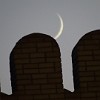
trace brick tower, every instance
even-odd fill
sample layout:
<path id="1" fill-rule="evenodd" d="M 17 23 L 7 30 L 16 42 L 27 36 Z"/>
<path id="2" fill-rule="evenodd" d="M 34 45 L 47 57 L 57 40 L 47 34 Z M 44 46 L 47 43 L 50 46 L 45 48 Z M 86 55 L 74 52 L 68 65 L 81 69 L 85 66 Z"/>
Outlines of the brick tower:
<path id="1" fill-rule="evenodd" d="M 4 94 L 1 94 L 1 100 L 8 100 L 6 99 L 13 100 L 65 100 L 64 91 L 62 81 L 62 74 L 61 65 L 60 50 L 58 45 L 56 41 L 51 37 L 47 35 L 39 33 L 33 33 L 31 34 L 26 36 L 20 39 L 16 44 L 14 48 L 11 53 L 10 58 L 10 63 L 11 81 L 12 85 L 13 93 L 12 95 L 8 96 Z"/>
<path id="2" fill-rule="evenodd" d="M 73 62 L 73 67 L 74 83 L 75 91 L 72 93 L 65 90 L 66 100 L 100 100 L 100 30 L 96 30 L 91 32 L 90 32 L 84 35 L 79 41 L 76 45 L 74 49 L 73 50 L 72 54 Z"/>

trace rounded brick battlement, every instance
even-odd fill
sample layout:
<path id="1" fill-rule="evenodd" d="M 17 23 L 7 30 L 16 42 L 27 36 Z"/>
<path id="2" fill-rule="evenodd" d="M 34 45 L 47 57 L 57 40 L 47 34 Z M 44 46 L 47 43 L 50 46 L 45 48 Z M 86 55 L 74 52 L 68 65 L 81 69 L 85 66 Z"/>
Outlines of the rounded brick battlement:
<path id="1" fill-rule="evenodd" d="M 59 100 L 65 100 L 64 92 L 63 87 L 61 64 L 61 60 L 60 56 L 61 56 L 59 47 L 56 41 L 56 40 L 49 36 L 41 33 L 33 33 L 26 36 L 25 36 L 18 41 L 15 46 L 11 53 L 10 58 L 10 63 L 11 79 L 12 83 L 13 93 L 10 97 L 9 95 L 9 100 L 13 98 L 15 100 Z M 8 96 L 2 95 L 2 100 L 4 100 L 8 98 Z"/>

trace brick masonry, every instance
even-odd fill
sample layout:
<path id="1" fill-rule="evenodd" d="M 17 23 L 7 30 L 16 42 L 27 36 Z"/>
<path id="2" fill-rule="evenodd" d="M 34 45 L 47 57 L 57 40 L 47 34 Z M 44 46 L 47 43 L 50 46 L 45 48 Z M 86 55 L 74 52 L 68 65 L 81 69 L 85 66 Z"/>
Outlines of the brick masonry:
<path id="1" fill-rule="evenodd" d="M 14 48 L 11 53 L 10 58 L 10 67 L 12 84 L 13 90 L 13 94 L 9 96 L 8 96 L 4 94 L 0 94 L 1 100 L 8 100 L 6 99 L 13 100 L 65 100 L 65 98 L 62 80 L 61 60 L 60 56 L 61 56 L 59 47 L 56 41 L 51 37 L 47 35 L 39 33 L 33 33 L 31 34 L 26 36 L 19 40 L 16 44 Z"/>
<path id="2" fill-rule="evenodd" d="M 75 84 L 74 82 L 75 91 L 73 93 L 69 92 L 66 90 L 65 89 L 66 100 L 100 100 L 100 30 L 96 30 L 91 32 L 90 32 L 83 36 L 79 41 L 74 48 L 72 53 L 73 61 L 73 68 L 74 80 Z"/>
<path id="3" fill-rule="evenodd" d="M 75 90 L 73 93 L 68 91 L 65 89 L 63 89 L 62 78 L 61 61 L 60 56 L 61 56 L 59 47 L 56 41 L 51 37 L 50 36 L 39 33 L 38 34 L 34 33 L 26 36 L 19 40 L 15 47 L 12 51 L 10 57 L 10 64 L 11 76 L 13 90 L 13 94 L 10 96 L 8 96 L 4 94 L 0 94 L 0 100 L 8 100 L 6 99 L 13 100 L 100 100 L 100 30 L 97 30 L 90 32 L 83 36 L 79 41 L 74 48 L 72 52 L 73 69 L 74 81 L 74 86 Z"/>

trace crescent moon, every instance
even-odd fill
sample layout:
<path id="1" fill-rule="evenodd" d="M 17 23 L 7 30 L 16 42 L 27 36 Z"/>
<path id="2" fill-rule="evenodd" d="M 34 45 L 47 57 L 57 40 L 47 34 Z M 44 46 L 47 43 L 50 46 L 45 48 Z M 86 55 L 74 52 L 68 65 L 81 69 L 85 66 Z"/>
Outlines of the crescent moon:
<path id="1" fill-rule="evenodd" d="M 60 21 L 60 28 L 57 34 L 54 38 L 55 39 L 59 38 L 62 33 L 63 29 L 64 26 L 62 17 L 58 14 L 56 15 L 59 17 Z"/>

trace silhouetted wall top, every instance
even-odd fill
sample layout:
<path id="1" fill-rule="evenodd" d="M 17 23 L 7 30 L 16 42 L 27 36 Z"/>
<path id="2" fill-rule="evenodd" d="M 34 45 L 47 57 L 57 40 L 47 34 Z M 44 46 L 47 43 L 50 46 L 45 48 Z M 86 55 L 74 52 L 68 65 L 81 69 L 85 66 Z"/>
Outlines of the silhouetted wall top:
<path id="1" fill-rule="evenodd" d="M 84 35 L 79 41 L 76 45 L 74 49 L 73 50 L 72 56 L 73 58 L 73 70 L 74 80 L 75 84 L 74 82 L 75 91 L 72 93 L 65 90 L 66 100 L 100 100 L 100 30 L 94 30 L 96 31 L 92 31 Z"/>
<path id="2" fill-rule="evenodd" d="M 20 39 L 16 44 L 14 48 L 11 53 L 10 58 L 10 68 L 12 85 L 13 89 L 13 93 L 11 96 L 7 96 L 3 94 L 1 96 L 2 100 L 7 100 L 9 97 L 9 100 L 43 100 L 41 99 L 46 100 L 65 100 L 63 85 L 61 65 L 61 60 L 60 56 L 61 56 L 59 47 L 56 41 L 56 40 L 49 36 L 41 33 L 33 33 L 31 34 L 26 36 Z"/>

